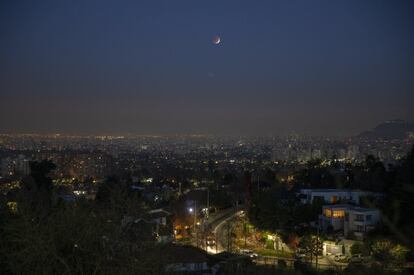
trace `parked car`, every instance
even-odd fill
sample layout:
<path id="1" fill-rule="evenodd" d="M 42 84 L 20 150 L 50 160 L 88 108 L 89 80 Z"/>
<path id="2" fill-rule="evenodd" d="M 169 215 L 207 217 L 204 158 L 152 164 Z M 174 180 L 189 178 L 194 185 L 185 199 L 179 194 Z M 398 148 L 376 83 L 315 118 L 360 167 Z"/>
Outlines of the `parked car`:
<path id="1" fill-rule="evenodd" d="M 334 256 L 334 260 L 338 262 L 342 262 L 348 259 L 347 258 L 346 256 L 341 254 L 338 254 Z"/>
<path id="2" fill-rule="evenodd" d="M 307 256 L 306 254 L 301 252 L 297 252 L 294 257 L 295 257 L 295 259 L 302 261 L 306 261 L 307 257 Z"/>
<path id="3" fill-rule="evenodd" d="M 259 256 L 257 253 L 253 252 L 248 255 L 252 258 L 255 258 Z"/>
<path id="4" fill-rule="evenodd" d="M 295 251 L 295 255 L 294 256 L 296 259 L 303 260 L 307 257 L 306 251 L 303 249 L 299 248 Z"/>
<path id="5" fill-rule="evenodd" d="M 248 256 L 252 258 L 254 258 L 258 257 L 258 254 L 250 250 L 246 249 L 241 249 L 240 252 L 242 254 Z"/>
<path id="6" fill-rule="evenodd" d="M 349 262 L 352 263 L 362 263 L 364 259 L 363 255 L 361 254 L 355 254 L 353 255 L 349 258 Z"/>
<path id="7" fill-rule="evenodd" d="M 207 245 L 211 247 L 211 246 L 215 246 L 216 242 L 214 237 L 210 237 L 210 235 L 207 239 Z"/>

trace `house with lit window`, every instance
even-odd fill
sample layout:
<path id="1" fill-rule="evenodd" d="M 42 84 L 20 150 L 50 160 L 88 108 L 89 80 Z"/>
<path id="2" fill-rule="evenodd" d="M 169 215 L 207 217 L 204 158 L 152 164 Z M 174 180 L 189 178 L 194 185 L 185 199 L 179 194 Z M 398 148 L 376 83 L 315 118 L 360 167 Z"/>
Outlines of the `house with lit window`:
<path id="1" fill-rule="evenodd" d="M 331 205 L 323 206 L 322 211 L 322 215 L 320 215 L 320 220 L 319 224 L 321 228 L 325 231 L 335 232 L 339 231 L 344 230 L 344 224 L 345 212 L 348 208 L 350 206 L 346 204 L 340 204 L 336 205 Z"/>
<path id="2" fill-rule="evenodd" d="M 322 209 L 322 213 L 319 218 L 319 222 L 320 228 L 326 232 L 343 232 L 344 236 L 348 236 L 352 234 L 357 238 L 362 239 L 366 233 L 375 228 L 380 219 L 380 213 L 378 209 L 360 207 L 347 204 L 337 204 L 335 205 L 325 205 Z"/>
<path id="3" fill-rule="evenodd" d="M 343 203 L 359 204 L 362 197 L 374 195 L 374 193 L 369 191 L 356 190 L 346 189 L 301 189 L 297 195 L 300 200 L 303 204 L 309 203 L 309 204 L 316 200 L 321 201 L 328 204 Z"/>

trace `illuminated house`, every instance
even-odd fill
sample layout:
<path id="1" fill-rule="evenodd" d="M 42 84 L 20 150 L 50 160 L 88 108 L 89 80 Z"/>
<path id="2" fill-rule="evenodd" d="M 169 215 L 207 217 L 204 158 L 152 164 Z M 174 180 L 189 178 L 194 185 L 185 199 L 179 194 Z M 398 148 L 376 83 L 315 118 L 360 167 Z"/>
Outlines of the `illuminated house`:
<path id="1" fill-rule="evenodd" d="M 375 225 L 379 222 L 380 218 L 380 213 L 378 209 L 359 207 L 355 206 L 346 204 L 338 204 L 336 205 L 329 205 L 323 206 L 322 213 L 319 218 L 320 220 L 320 227 L 326 232 L 334 232 L 343 231 L 344 236 L 348 236 L 352 234 L 357 238 L 362 239 L 365 233 L 375 228 Z"/>
<path id="2" fill-rule="evenodd" d="M 323 206 L 322 211 L 322 215 L 320 215 L 320 227 L 325 231 L 339 231 L 344 229 L 344 224 L 345 212 L 349 209 L 349 205 L 344 204 L 346 205 L 337 204 L 339 205 L 335 205 Z"/>
<path id="3" fill-rule="evenodd" d="M 361 197 L 367 196 L 374 195 L 374 193 L 369 191 L 356 190 L 340 189 L 301 189 L 298 194 L 300 201 L 305 204 L 307 203 L 311 203 L 315 200 L 319 200 L 325 203 L 329 203 L 333 204 L 338 203 L 345 203 L 360 204 Z"/>

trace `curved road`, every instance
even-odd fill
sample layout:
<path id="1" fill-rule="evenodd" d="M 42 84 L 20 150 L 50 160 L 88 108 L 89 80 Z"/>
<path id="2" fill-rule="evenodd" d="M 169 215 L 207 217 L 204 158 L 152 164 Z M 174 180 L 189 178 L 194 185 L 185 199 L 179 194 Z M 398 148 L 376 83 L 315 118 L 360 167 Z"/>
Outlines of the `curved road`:
<path id="1" fill-rule="evenodd" d="M 225 251 L 224 238 L 223 226 L 230 220 L 232 219 L 241 212 L 240 207 L 236 208 L 232 208 L 222 211 L 224 212 L 219 213 L 213 217 L 212 217 L 205 223 L 209 230 L 209 234 L 215 236 L 216 244 L 214 247 L 207 246 L 207 250 L 204 245 L 203 249 L 204 249 L 209 253 L 214 254 L 219 253 Z"/>
<path id="2" fill-rule="evenodd" d="M 203 247 L 208 253 L 213 254 L 220 253 L 227 250 L 226 247 L 227 246 L 225 232 L 225 224 L 243 211 L 239 208 L 232 208 L 224 211 L 211 218 L 206 224 L 210 229 L 210 233 L 214 235 L 216 241 L 216 245 L 212 247 L 208 246 L 207 245 L 207 249 Z M 348 264 L 343 264 L 336 262 L 331 259 L 327 257 L 323 257 L 319 259 L 319 269 L 327 269 L 335 267 L 342 269 Z M 282 259 L 287 260 L 292 262 L 296 260 L 292 258 L 270 257 L 260 257 L 254 260 L 257 264 L 275 264 L 278 259 Z M 312 263 L 314 266 L 315 262 Z M 264 259 L 267 258 L 267 261 Z"/>

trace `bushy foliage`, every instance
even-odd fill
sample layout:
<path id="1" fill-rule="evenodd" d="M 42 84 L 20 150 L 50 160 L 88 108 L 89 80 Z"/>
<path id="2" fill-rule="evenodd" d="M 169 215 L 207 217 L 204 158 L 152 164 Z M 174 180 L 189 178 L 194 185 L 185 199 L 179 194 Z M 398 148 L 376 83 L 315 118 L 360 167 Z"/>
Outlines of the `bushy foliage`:
<path id="1" fill-rule="evenodd" d="M 100 193 L 101 198 L 97 201 L 78 200 L 74 202 L 69 202 L 53 198 L 51 179 L 46 175 L 55 167 L 48 162 L 32 163 L 32 175 L 25 180 L 19 194 L 17 204 L 17 211 L 9 211 L 5 208 L 1 208 L 0 218 L 0 274 L 158 274 L 164 258 L 160 257 L 161 249 L 151 238 L 142 238 L 143 234 L 137 234 L 138 238 L 131 240 L 119 221 L 112 218 L 122 216 L 130 210 L 131 200 L 115 182 L 109 182 Z M 139 204 L 135 204 L 134 210 L 139 213 L 140 209 Z M 110 192 L 103 191 L 110 188 Z"/>
<path id="2" fill-rule="evenodd" d="M 405 264 L 406 257 L 409 251 L 407 248 L 399 244 L 396 244 L 389 240 L 383 239 L 374 242 L 371 247 L 373 257 L 378 261 L 385 267 L 400 267 L 404 262 Z"/>

